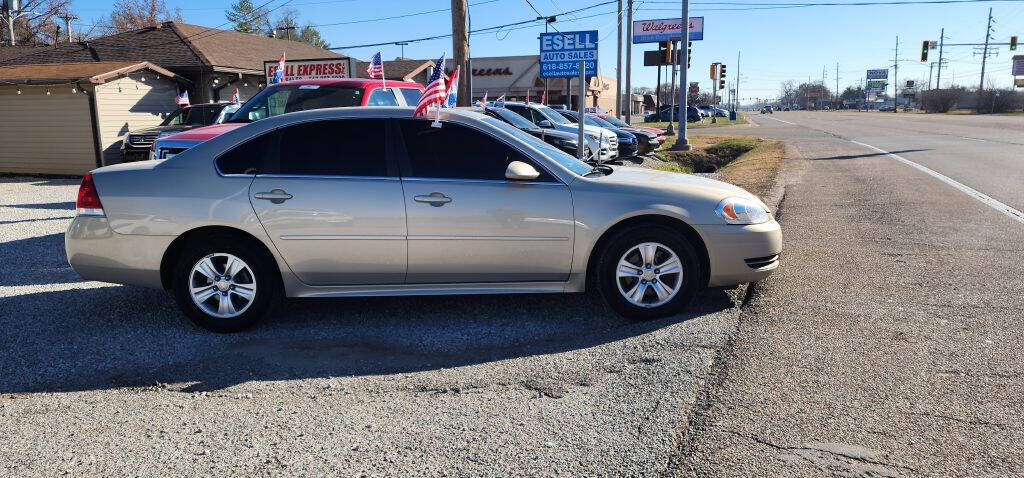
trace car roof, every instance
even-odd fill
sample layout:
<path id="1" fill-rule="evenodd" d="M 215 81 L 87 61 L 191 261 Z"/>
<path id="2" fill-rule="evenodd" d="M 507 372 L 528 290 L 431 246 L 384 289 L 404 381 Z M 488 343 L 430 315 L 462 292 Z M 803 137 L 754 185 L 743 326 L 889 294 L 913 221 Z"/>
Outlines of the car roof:
<path id="1" fill-rule="evenodd" d="M 278 84 L 285 85 L 309 85 L 358 87 L 365 86 L 370 83 L 378 83 L 382 81 L 378 79 L 358 78 L 325 78 L 323 79 L 304 79 L 285 81 Z M 423 86 L 415 82 L 397 81 L 388 80 L 386 84 L 392 87 L 410 87 L 422 90 Z"/>

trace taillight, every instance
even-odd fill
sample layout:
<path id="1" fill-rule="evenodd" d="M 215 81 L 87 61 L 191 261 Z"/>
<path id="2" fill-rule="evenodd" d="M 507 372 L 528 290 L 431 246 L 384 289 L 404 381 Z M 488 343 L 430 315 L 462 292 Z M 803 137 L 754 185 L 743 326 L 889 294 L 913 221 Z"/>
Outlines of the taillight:
<path id="1" fill-rule="evenodd" d="M 104 211 L 96 188 L 91 173 L 87 173 L 82 180 L 78 193 L 76 205 L 78 215 L 89 216 L 104 216 Z"/>

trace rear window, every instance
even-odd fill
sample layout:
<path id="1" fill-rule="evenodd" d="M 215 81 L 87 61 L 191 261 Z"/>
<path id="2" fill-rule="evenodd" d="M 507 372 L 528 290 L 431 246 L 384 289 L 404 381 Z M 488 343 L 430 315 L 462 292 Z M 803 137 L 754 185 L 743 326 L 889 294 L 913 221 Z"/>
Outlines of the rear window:
<path id="1" fill-rule="evenodd" d="M 401 88 L 400 90 L 408 106 L 415 106 L 417 105 L 422 94 L 421 90 L 410 88 Z"/>
<path id="2" fill-rule="evenodd" d="M 238 123 L 245 123 L 259 120 L 278 115 L 292 112 L 337 107 L 361 106 L 363 94 L 362 88 L 340 87 L 317 85 L 286 85 L 268 87 L 249 100 L 234 114 L 229 122 Z"/>

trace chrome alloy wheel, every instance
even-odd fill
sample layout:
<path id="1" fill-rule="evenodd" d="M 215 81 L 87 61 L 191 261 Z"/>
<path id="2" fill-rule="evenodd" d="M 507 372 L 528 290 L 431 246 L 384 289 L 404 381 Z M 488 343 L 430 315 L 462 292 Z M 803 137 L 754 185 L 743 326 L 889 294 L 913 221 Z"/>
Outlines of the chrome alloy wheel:
<path id="1" fill-rule="evenodd" d="M 256 284 L 255 277 L 250 267 L 238 257 L 225 253 L 213 253 L 199 260 L 192 269 L 189 275 L 190 296 L 195 304 L 208 315 L 219 318 L 233 318 L 243 313 L 252 305 L 256 292 Z"/>
<path id="2" fill-rule="evenodd" d="M 635 246 L 627 251 L 620 259 L 616 271 L 616 282 L 621 295 L 633 304 L 640 307 L 651 308 L 666 304 L 678 293 L 682 285 L 683 273 L 682 265 L 676 253 L 666 246 L 655 242 L 646 242 Z"/>

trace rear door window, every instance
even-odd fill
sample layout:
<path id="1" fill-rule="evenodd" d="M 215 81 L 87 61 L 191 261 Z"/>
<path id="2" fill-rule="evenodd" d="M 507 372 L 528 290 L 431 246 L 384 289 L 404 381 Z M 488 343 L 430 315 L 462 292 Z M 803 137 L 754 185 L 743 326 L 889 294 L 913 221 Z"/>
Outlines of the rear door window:
<path id="1" fill-rule="evenodd" d="M 219 171 L 223 174 L 256 174 L 266 171 L 271 157 L 277 137 L 276 132 L 270 132 L 244 142 L 219 156 L 216 162 Z"/>
<path id="2" fill-rule="evenodd" d="M 387 122 L 382 119 L 334 120 L 309 122 L 286 127 L 281 134 L 278 172 L 282 174 L 295 175 L 364 176 L 379 177 L 388 176 L 385 147 Z"/>

